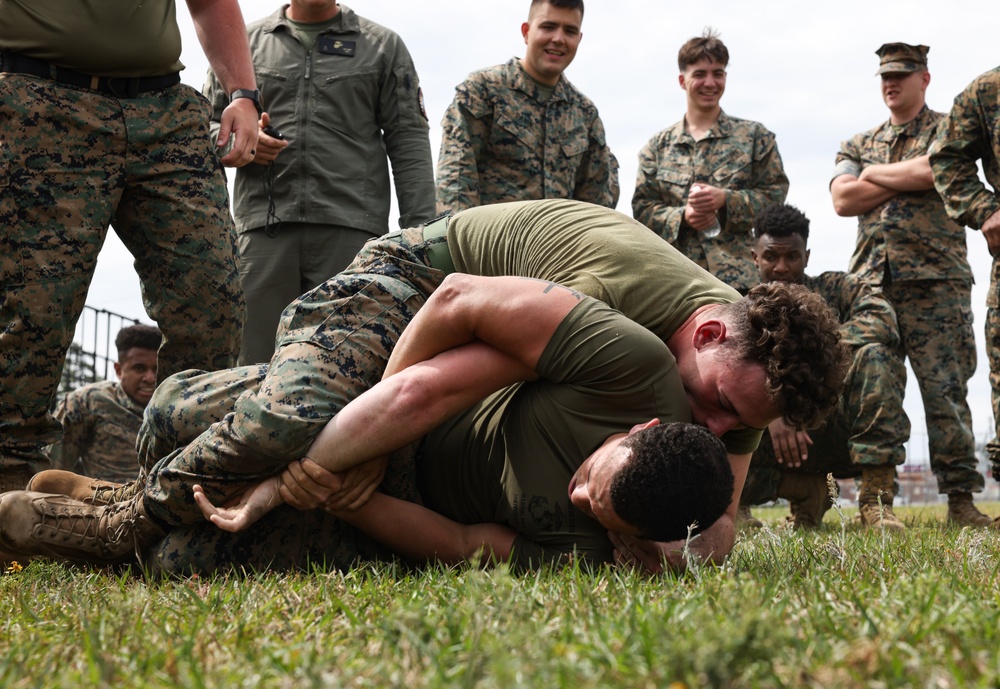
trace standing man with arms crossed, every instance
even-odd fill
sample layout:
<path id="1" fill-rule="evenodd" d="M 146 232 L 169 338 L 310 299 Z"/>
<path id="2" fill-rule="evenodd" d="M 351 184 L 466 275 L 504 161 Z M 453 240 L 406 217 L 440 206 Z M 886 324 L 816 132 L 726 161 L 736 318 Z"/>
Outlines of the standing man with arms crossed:
<path id="1" fill-rule="evenodd" d="M 240 166 L 252 160 L 257 138 L 257 92 L 238 0 L 188 0 L 188 6 L 205 52 L 229 95 L 215 143 L 206 135 L 210 112 L 200 94 L 179 82 L 181 40 L 173 0 L 154 0 L 125 6 L 110 0 L 84 0 L 68 3 L 51 0 L 10 0 L 0 4 L 0 147 L 4 152 L 3 188 L 0 192 L 0 464 L 0 491 L 23 487 L 31 475 L 49 464 L 41 448 L 59 440 L 59 424 L 48 412 L 109 223 L 134 257 L 147 312 L 164 333 L 158 356 L 159 379 L 188 368 L 219 369 L 235 364 L 245 307 L 234 258 L 234 236 L 225 177 L 215 150 L 235 135 L 232 151 L 222 158 L 223 165 Z"/>
<path id="2" fill-rule="evenodd" d="M 897 314 L 901 339 L 899 357 L 908 357 L 921 389 L 929 437 L 931 466 L 940 492 L 948 495 L 948 521 L 962 525 L 989 526 L 993 521 L 976 509 L 971 495 L 984 489 L 984 477 L 978 472 L 970 410 L 967 401 L 967 383 L 977 367 L 971 307 L 972 273 L 966 257 L 965 229 L 950 219 L 934 186 L 927 153 L 943 115 L 928 109 L 924 96 L 931 77 L 927 69 L 928 46 L 887 43 L 879 48 L 882 96 L 891 113 L 888 121 L 841 144 L 830 188 L 837 215 L 859 218 L 857 245 L 848 270 L 881 286 Z"/>
<path id="3" fill-rule="evenodd" d="M 935 185 L 951 217 L 969 227 L 980 228 L 993 258 L 990 283 L 987 299 L 986 345 L 989 362 L 993 412 L 998 434 L 986 445 L 994 479 L 1000 480 L 1000 257 L 1000 142 L 1000 66 L 977 77 L 954 101 L 951 111 L 939 128 L 937 137 L 931 147 L 930 158 Z M 978 176 L 976 160 L 981 160 L 986 178 L 994 191 L 987 189 Z"/>
<path id="4" fill-rule="evenodd" d="M 619 196 L 618 165 L 606 142 L 604 128 L 595 105 L 566 79 L 563 73 L 573 60 L 582 37 L 583 0 L 532 0 L 528 20 L 520 27 L 526 46 L 525 57 L 473 73 L 456 88 L 456 95 L 442 121 L 443 132 L 437 172 L 437 208 L 440 213 L 507 201 L 559 198 L 581 200 L 614 209 Z"/>
<path id="5" fill-rule="evenodd" d="M 48 450 L 54 468 L 72 471 L 101 480 L 121 483 L 133 479 L 139 468 L 136 443 L 144 412 L 156 386 L 157 352 L 161 339 L 160 330 L 153 326 L 138 324 L 121 329 L 114 340 L 119 359 L 113 365 L 119 381 L 100 381 L 73 390 L 60 401 L 54 414 L 64 430 L 62 440 Z"/>
<path id="6" fill-rule="evenodd" d="M 729 57 L 727 47 L 710 29 L 703 36 L 690 39 L 681 47 L 678 57 L 680 87 L 686 92 L 687 108 L 684 119 L 652 137 L 640 153 L 636 187 L 632 200 L 633 216 L 669 242 L 690 259 L 744 295 L 758 280 L 751 256 L 753 218 L 764 206 L 785 201 L 789 186 L 773 134 L 757 122 L 730 117 L 723 112 L 719 103 L 725 90 Z"/>
<path id="7" fill-rule="evenodd" d="M 390 201 L 389 162 L 392 166 L 401 227 L 413 227 L 434 218 L 434 179 L 427 120 L 415 67 L 403 41 L 394 32 L 364 18 L 334 0 L 293 0 L 289 4 L 248 27 L 250 48 L 266 111 L 260 121 L 261 128 L 272 125 L 284 138 L 274 138 L 272 129 L 261 132 L 254 161 L 236 172 L 234 208 L 240 260 L 240 273 L 248 308 L 240 356 L 241 365 L 268 361 L 273 353 L 281 310 L 296 298 L 347 267 L 365 241 L 388 232 Z M 210 72 L 205 91 L 214 107 L 213 130 L 218 129 L 227 100 L 227 92 L 215 74 Z"/>

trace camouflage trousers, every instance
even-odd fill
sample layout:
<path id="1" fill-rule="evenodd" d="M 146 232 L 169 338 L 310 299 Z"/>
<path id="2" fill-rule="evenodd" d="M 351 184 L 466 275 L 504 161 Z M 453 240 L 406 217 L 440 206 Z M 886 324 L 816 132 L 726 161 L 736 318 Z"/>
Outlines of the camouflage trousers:
<path id="1" fill-rule="evenodd" d="M 987 456 L 994 467 L 1000 466 L 1000 291 L 1000 258 L 994 257 L 991 270 L 991 277 L 987 300 L 987 312 L 985 328 L 986 351 L 989 364 L 989 377 L 991 388 L 992 407 L 995 426 L 995 434 L 992 440 L 986 445 Z"/>
<path id="2" fill-rule="evenodd" d="M 837 478 L 859 476 L 864 466 L 897 466 L 905 461 L 905 445 L 910 433 L 910 423 L 902 405 L 905 382 L 904 364 L 894 351 L 881 344 L 868 344 L 856 351 L 845 381 L 844 394 L 837 408 L 820 428 L 809 431 L 813 444 L 809 449 L 808 459 L 795 469 L 778 463 L 769 433 L 764 432 L 759 448 L 754 452 L 740 502 L 744 505 L 762 504 L 779 498 L 778 489 L 783 473 L 833 474 Z"/>
<path id="3" fill-rule="evenodd" d="M 205 571 L 233 565 L 274 566 L 324 561 L 342 566 L 356 555 L 358 539 L 352 534 L 345 545 L 342 525 L 329 515 L 311 514 L 305 518 L 293 510 L 278 510 L 242 534 L 227 534 L 206 523 L 192 497 L 192 485 L 201 484 L 212 501 L 221 504 L 301 458 L 326 423 L 349 402 L 381 379 L 388 358 L 402 331 L 440 282 L 444 274 L 425 264 L 428 244 L 445 241 L 442 237 L 424 242 L 420 228 L 367 243 L 350 267 L 292 303 L 283 314 L 278 336 L 278 348 L 266 369 L 254 366 L 207 374 L 177 376 L 159 387 L 147 408 L 139 443 L 140 464 L 150 468 L 143 492 L 146 512 L 167 526 L 190 527 L 174 531 L 154 551 L 152 560 L 167 571 Z M 383 488 L 397 497 L 416 499 L 412 458 L 406 455 L 387 475 Z"/>
<path id="4" fill-rule="evenodd" d="M 971 285 L 961 280 L 915 280 L 886 283 L 884 289 L 896 312 L 901 336 L 900 357 L 908 357 L 920 388 L 928 431 L 931 467 L 937 480 L 939 493 L 946 494 L 983 491 L 985 477 L 978 471 L 970 409 L 967 402 L 968 382 L 976 370 L 976 351 L 972 324 Z"/>
<path id="5" fill-rule="evenodd" d="M 158 354 L 159 380 L 186 368 L 221 369 L 235 364 L 245 307 L 235 262 L 235 239 L 225 178 L 207 131 L 211 107 L 195 90 L 181 85 L 125 100 L 28 76 L 0 73 L 0 161 L 0 281 L 4 298 L 0 307 L 0 471 L 42 470 L 49 464 L 41 449 L 59 439 L 61 427 L 48 412 L 109 224 L 134 257 L 147 313 L 159 326 L 165 336 Z"/>

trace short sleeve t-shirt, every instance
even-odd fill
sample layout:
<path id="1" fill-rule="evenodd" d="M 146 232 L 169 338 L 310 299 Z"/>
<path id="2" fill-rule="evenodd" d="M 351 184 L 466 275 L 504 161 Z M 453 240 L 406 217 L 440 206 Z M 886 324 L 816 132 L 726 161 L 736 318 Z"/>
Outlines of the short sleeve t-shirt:
<path id="1" fill-rule="evenodd" d="M 457 271 L 478 275 L 515 275 L 553 281 L 602 301 L 649 330 L 666 342 L 695 311 L 706 305 L 733 303 L 742 295 L 689 260 L 659 236 L 640 223 L 609 209 L 577 201 L 560 199 L 497 204 L 460 211 L 450 220 L 447 232 L 450 253 Z M 757 446 L 762 432 L 746 429 L 728 432 L 722 439 L 732 454 L 750 454 Z"/>
<path id="2" fill-rule="evenodd" d="M 181 70 L 181 38 L 174 0 L 145 0 L 141 2 L 118 2 L 110 0 L 4 0 L 0 2 L 0 49 L 19 53 L 91 75 L 131 77 L 160 76 Z"/>
<path id="3" fill-rule="evenodd" d="M 519 532 L 512 557 L 514 564 L 527 567 L 574 552 L 598 562 L 610 559 L 611 547 L 605 528 L 572 505 L 567 494 L 570 480 L 583 461 L 612 435 L 628 432 L 633 426 L 657 417 L 663 422 L 690 421 L 690 412 L 673 356 L 664 343 L 647 330 L 599 302 L 585 298 L 561 323 L 538 363 L 539 380 L 508 387 L 446 422 L 425 437 L 419 469 L 421 494 L 428 507 L 462 523 L 494 522 L 507 524 Z"/>

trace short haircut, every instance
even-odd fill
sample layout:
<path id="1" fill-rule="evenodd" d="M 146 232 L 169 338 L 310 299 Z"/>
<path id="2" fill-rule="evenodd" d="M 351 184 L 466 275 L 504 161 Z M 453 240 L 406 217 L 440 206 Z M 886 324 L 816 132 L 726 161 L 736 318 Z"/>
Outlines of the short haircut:
<path id="1" fill-rule="evenodd" d="M 757 240 L 764 235 L 775 237 L 788 237 L 794 234 L 798 234 L 807 242 L 809 234 L 809 220 L 800 210 L 790 204 L 771 204 L 763 209 L 754 219 L 754 235 Z"/>
<path id="2" fill-rule="evenodd" d="M 139 348 L 157 351 L 161 343 L 162 337 L 161 331 L 155 326 L 139 324 L 122 328 L 117 335 L 115 341 L 119 360 L 125 357 L 127 352 L 134 348 Z"/>
<path id="3" fill-rule="evenodd" d="M 724 444 L 706 428 L 687 423 L 667 423 L 642 430 L 627 437 L 621 445 L 631 453 L 612 479 L 610 493 L 612 508 L 622 520 L 639 530 L 641 537 L 659 541 L 685 539 L 691 526 L 696 533 L 712 525 L 725 512 L 733 497 L 734 479 Z"/>
<path id="4" fill-rule="evenodd" d="M 544 4 L 549 4 L 555 7 L 567 9 L 578 9 L 581 14 L 581 20 L 584 14 L 584 0 L 532 0 L 529 12 L 529 17 L 531 16 L 537 6 Z"/>
<path id="5" fill-rule="evenodd" d="M 733 355 L 737 359 L 761 364 L 765 371 L 767 392 L 787 424 L 799 429 L 819 426 L 838 403 L 850 361 L 849 350 L 841 343 L 840 324 L 836 314 L 820 296 L 802 285 L 769 281 L 751 289 L 746 297 L 734 303 L 723 305 L 721 314 L 727 323 L 734 348 Z"/>
<path id="6" fill-rule="evenodd" d="M 729 56 L 728 50 L 715 31 L 711 27 L 707 27 L 701 36 L 692 38 L 683 44 L 678 54 L 678 63 L 679 71 L 683 72 L 691 65 L 705 59 L 717 62 L 724 66 L 728 66 Z"/>

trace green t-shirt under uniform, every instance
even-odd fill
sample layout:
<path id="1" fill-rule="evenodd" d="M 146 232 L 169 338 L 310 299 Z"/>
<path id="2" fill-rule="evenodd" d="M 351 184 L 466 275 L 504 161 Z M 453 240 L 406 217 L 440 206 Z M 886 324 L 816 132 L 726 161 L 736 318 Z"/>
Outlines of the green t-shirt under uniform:
<path id="1" fill-rule="evenodd" d="M 674 358 L 664 343 L 652 333 L 596 300 L 584 298 L 561 323 L 538 362 L 539 380 L 511 386 L 491 396 L 431 432 L 423 441 L 419 471 L 421 494 L 427 506 L 461 523 L 498 522 L 519 531 L 512 558 L 515 565 L 528 568 L 575 551 L 592 561 L 608 561 L 612 551 L 605 528 L 570 504 L 567 488 L 575 471 L 607 438 L 656 417 L 664 422 L 688 420 L 690 413 Z"/>

